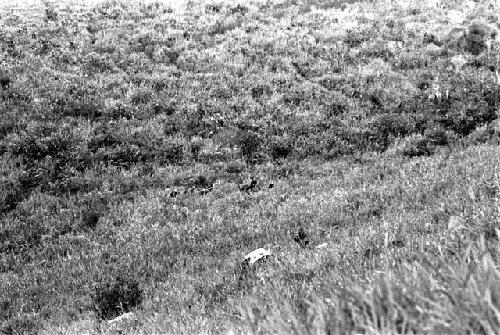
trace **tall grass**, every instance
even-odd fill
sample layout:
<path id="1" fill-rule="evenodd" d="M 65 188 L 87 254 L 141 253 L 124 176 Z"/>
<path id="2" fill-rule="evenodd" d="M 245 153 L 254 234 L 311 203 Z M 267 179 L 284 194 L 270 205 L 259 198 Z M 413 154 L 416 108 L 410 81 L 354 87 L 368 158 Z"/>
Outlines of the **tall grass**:
<path id="1" fill-rule="evenodd" d="M 439 4 L 377 1 L 188 2 L 182 12 L 162 3 L 109 1 L 86 7 L 46 1 L 35 14 L 19 15 L 16 10 L 0 10 L 0 54 L 4 61 L 0 73 L 0 332 L 11 334 L 203 334 L 208 333 L 299 334 L 496 334 L 499 329 L 498 245 L 500 177 L 499 78 L 498 8 L 494 2 L 484 0 L 468 4 L 446 0 Z M 273 255 L 251 267 L 242 261 L 247 252 L 263 247 Z M 107 322 L 123 313 L 135 313 L 120 322 Z"/>

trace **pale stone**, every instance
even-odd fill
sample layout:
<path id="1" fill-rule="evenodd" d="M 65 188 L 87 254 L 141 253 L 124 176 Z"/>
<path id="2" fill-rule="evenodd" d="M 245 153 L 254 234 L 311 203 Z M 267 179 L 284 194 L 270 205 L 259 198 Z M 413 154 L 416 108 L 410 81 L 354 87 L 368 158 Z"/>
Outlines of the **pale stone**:
<path id="1" fill-rule="evenodd" d="M 135 319 L 135 315 L 133 312 L 129 312 L 124 314 L 123 314 L 113 319 L 108 321 L 108 324 L 116 324 L 125 321 L 133 320 Z"/>
<path id="2" fill-rule="evenodd" d="M 259 260 L 263 258 L 271 255 L 271 252 L 263 248 L 259 248 L 251 252 L 245 256 L 245 262 L 246 260 L 249 264 L 253 264 Z"/>

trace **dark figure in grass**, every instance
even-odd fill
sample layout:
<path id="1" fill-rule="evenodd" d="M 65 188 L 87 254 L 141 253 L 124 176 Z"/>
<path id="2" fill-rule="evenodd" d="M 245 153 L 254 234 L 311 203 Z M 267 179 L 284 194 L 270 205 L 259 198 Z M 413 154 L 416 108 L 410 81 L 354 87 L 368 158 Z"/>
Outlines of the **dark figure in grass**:
<path id="1" fill-rule="evenodd" d="M 250 184 L 241 185 L 240 187 L 240 191 L 242 191 L 247 192 L 247 193 L 251 191 L 255 191 L 257 186 L 257 182 L 256 180 L 252 180 L 250 183 Z"/>

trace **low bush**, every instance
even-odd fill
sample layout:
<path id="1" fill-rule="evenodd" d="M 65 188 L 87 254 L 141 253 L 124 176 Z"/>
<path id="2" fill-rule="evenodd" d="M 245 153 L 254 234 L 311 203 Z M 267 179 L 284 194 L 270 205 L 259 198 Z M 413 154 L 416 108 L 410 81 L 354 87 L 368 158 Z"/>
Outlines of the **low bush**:
<path id="1" fill-rule="evenodd" d="M 415 134 L 400 140 L 396 141 L 392 147 L 387 150 L 390 152 L 394 152 L 403 156 L 411 158 L 421 156 L 429 156 L 435 152 L 435 147 L 430 139 L 425 137 L 420 134 Z"/>
<path id="2" fill-rule="evenodd" d="M 376 116 L 370 121 L 368 123 L 368 134 L 370 145 L 370 149 L 380 151 L 384 151 L 395 139 L 407 136 L 415 131 L 415 123 L 409 116 L 402 114 L 381 114 Z"/>
<path id="3" fill-rule="evenodd" d="M 49 156 L 53 159 L 65 159 L 67 154 L 72 151 L 75 147 L 77 140 L 73 135 L 70 128 L 65 126 L 60 127 L 49 123 L 34 123 L 29 125 L 25 130 L 20 133 L 12 134 L 4 138 L 2 145 L 6 151 L 10 151 L 13 155 L 22 157 L 25 163 L 32 164 Z"/>
<path id="4" fill-rule="evenodd" d="M 0 213 L 6 213 L 16 209 L 17 205 L 22 202 L 26 194 L 19 182 L 17 183 L 8 180 L 0 182 Z"/>
<path id="5" fill-rule="evenodd" d="M 33 249 L 39 246 L 41 242 L 41 238 L 43 234 L 47 233 L 47 229 L 41 223 L 34 220 L 25 219 L 15 222 L 9 221 L 12 220 L 7 218 L 3 223 L 5 224 L 0 231 L 0 254 L 4 254 L 10 253 L 14 255 L 20 255 L 27 256 L 26 262 L 29 262 L 30 258 L 34 255 Z M 23 262 L 19 262 L 19 264 L 16 264 L 16 268 L 22 266 Z"/>
<path id="6" fill-rule="evenodd" d="M 240 130 L 235 137 L 235 144 L 240 148 L 242 156 L 248 161 L 246 162 L 251 162 L 255 157 L 259 151 L 263 144 L 261 137 L 257 132 L 250 130 Z"/>
<path id="7" fill-rule="evenodd" d="M 445 130 L 442 126 L 434 124 L 429 124 L 431 125 L 428 125 L 424 132 L 424 136 L 432 143 L 436 145 L 446 145 L 450 143 L 454 138 L 454 132 Z"/>
<path id="8" fill-rule="evenodd" d="M 98 317 L 103 320 L 109 320 L 115 318 L 120 315 L 131 311 L 135 308 L 141 305 L 143 297 L 143 293 L 139 286 L 139 283 L 134 279 L 122 276 L 118 276 L 114 281 L 98 285 L 95 290 L 93 298 L 95 309 Z"/>
<path id="9" fill-rule="evenodd" d="M 293 145 L 292 141 L 286 138 L 277 138 L 269 145 L 270 155 L 274 161 L 275 160 L 286 159 L 293 151 Z"/>

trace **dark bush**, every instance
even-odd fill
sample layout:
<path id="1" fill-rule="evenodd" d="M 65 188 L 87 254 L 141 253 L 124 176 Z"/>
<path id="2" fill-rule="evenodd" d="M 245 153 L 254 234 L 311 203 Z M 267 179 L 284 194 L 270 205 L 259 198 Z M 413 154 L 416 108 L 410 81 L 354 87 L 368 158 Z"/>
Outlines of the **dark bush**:
<path id="1" fill-rule="evenodd" d="M 95 98 L 88 98 L 88 97 L 81 99 L 69 97 L 65 97 L 59 99 L 54 102 L 53 112 L 58 115 L 85 118 L 91 120 L 101 117 L 103 115 L 104 105 L 102 102 Z"/>
<path id="2" fill-rule="evenodd" d="M 335 93 L 332 99 L 326 103 L 326 107 L 325 109 L 329 120 L 336 120 L 336 117 L 340 116 L 348 112 L 349 110 L 349 102 L 350 104 L 349 98 L 348 98 L 340 93 L 336 92 Z"/>
<path id="3" fill-rule="evenodd" d="M 468 26 L 468 30 L 466 36 L 466 50 L 474 55 L 478 55 L 487 49 L 487 41 L 491 38 L 495 39 L 495 34 L 496 32 L 485 23 L 479 22 L 473 22 Z"/>
<path id="4" fill-rule="evenodd" d="M 361 57 L 372 59 L 373 58 L 379 58 L 383 59 L 387 61 L 392 58 L 394 58 L 394 55 L 392 51 L 387 47 L 386 43 L 379 42 L 375 42 L 368 45 L 364 45 L 361 49 L 358 55 Z"/>
<path id="5" fill-rule="evenodd" d="M 359 46 L 364 42 L 372 40 L 373 32 L 369 30 L 350 30 L 347 35 L 344 41 L 350 49 L 351 48 L 355 48 Z"/>
<path id="6" fill-rule="evenodd" d="M 371 149 L 379 151 L 385 150 L 392 142 L 396 138 L 405 136 L 413 132 L 415 128 L 415 126 L 412 121 L 408 116 L 399 114 L 382 114 L 378 115 L 369 122 L 368 127 L 369 128 L 368 133 Z"/>
<path id="7" fill-rule="evenodd" d="M 101 125 L 95 128 L 94 133 L 87 145 L 88 149 L 93 152 L 97 151 L 99 149 L 104 148 L 102 149 L 114 147 L 118 145 L 122 142 L 117 133 L 117 127 L 113 126 L 105 125 Z"/>
<path id="8" fill-rule="evenodd" d="M 102 55 L 95 52 L 91 52 L 86 55 L 85 59 L 83 59 L 82 68 L 86 73 L 92 75 L 96 73 L 110 72 L 114 70 L 116 65 L 113 59 L 106 55 Z"/>
<path id="9" fill-rule="evenodd" d="M 33 318 L 28 315 L 21 315 L 13 319 L 8 320 L 3 326 L 0 322 L 0 334 L 11 335 L 16 335 L 20 334 L 27 335 L 34 335 L 39 334 L 40 326 Z"/>
<path id="10" fill-rule="evenodd" d="M 236 140 L 236 144 L 240 149 L 242 154 L 245 158 L 248 161 L 252 160 L 259 150 L 262 144 L 262 140 L 256 132 L 249 130 L 240 130 L 237 134 L 235 140 Z"/>
<path id="11" fill-rule="evenodd" d="M 37 171 L 35 168 L 28 168 L 27 170 L 22 173 L 18 176 L 18 180 L 21 187 L 25 192 L 31 191 L 32 189 L 37 187 L 41 182 L 42 181 L 42 177 Z"/>
<path id="12" fill-rule="evenodd" d="M 239 4 L 235 6 L 230 8 L 231 13 L 234 14 L 239 13 L 237 14 L 245 15 L 250 10 L 245 5 Z"/>
<path id="13" fill-rule="evenodd" d="M 102 115 L 103 116 L 110 119 L 124 119 L 129 120 L 133 118 L 136 112 L 133 106 L 120 102 L 103 110 Z"/>
<path id="14" fill-rule="evenodd" d="M 94 160 L 103 161 L 115 165 L 127 167 L 137 163 L 155 162 L 161 164 L 176 164 L 182 161 L 184 157 L 184 147 L 182 143 L 170 142 L 164 140 L 160 138 L 150 138 L 148 134 L 143 133 L 135 134 L 132 136 L 119 135 L 119 130 L 114 127 L 103 126 L 96 130 L 96 135 L 88 142 L 88 148 L 93 154 Z"/>
<path id="15" fill-rule="evenodd" d="M 53 159 L 65 159 L 68 153 L 71 152 L 76 140 L 73 137 L 69 128 L 64 128 L 58 129 L 53 125 L 48 124 L 46 125 L 38 125 L 24 132 L 17 138 L 4 144 L 5 148 L 13 154 L 17 156 L 22 156 L 24 162 L 28 164 L 32 164 L 36 161 L 39 161 L 49 156 Z"/>
<path id="16" fill-rule="evenodd" d="M 164 54 L 164 61 L 168 64 L 175 64 L 179 58 L 182 52 L 174 49 L 168 49 Z"/>
<path id="17" fill-rule="evenodd" d="M 173 115 L 169 115 L 165 120 L 163 123 L 163 134 L 166 136 L 171 136 L 176 134 L 182 131 L 182 121 L 177 116 Z"/>
<path id="18" fill-rule="evenodd" d="M 153 155 L 152 160 L 161 164 L 177 164 L 181 163 L 184 158 L 184 147 L 182 143 L 170 142 L 163 142 L 157 152 Z"/>
<path id="19" fill-rule="evenodd" d="M 494 109 L 488 107 L 485 101 L 471 101 L 457 100 L 452 105 L 446 114 L 441 116 L 439 122 L 447 129 L 449 129 L 462 136 L 467 136 L 479 126 L 491 121 L 497 117 Z"/>
<path id="20" fill-rule="evenodd" d="M 168 103 L 165 103 L 161 101 L 157 101 L 152 104 L 151 109 L 154 114 L 158 114 L 165 115 L 169 116 L 175 113 L 175 108 L 172 104 Z"/>
<path id="21" fill-rule="evenodd" d="M 4 73 L 0 74 L 0 87 L 4 90 L 5 90 L 10 86 L 12 81 L 9 75 L 8 75 Z"/>
<path id="22" fill-rule="evenodd" d="M 286 139 L 277 139 L 271 143 L 270 146 L 270 153 L 273 160 L 285 159 L 286 158 L 291 154 L 293 150 L 293 147 L 292 142 Z"/>
<path id="23" fill-rule="evenodd" d="M 5 117 L 6 118 L 1 119 L 0 122 L 0 141 L 8 135 L 18 129 L 21 126 L 16 122 L 17 120 L 13 121 L 11 116 L 3 113 L 3 111 L 0 111 Z"/>
<path id="24" fill-rule="evenodd" d="M 82 215 L 82 219 L 81 226 L 83 230 L 92 230 L 96 228 L 100 217 L 102 214 L 96 211 L 91 210 L 86 212 Z"/>
<path id="25" fill-rule="evenodd" d="M 191 180 L 191 187 L 196 188 L 213 188 L 213 186 L 215 179 L 213 178 L 207 178 L 207 177 L 203 175 L 200 175 L 195 178 Z"/>
<path id="26" fill-rule="evenodd" d="M 418 135 L 413 135 L 404 139 L 400 145 L 398 149 L 399 153 L 403 156 L 409 157 L 428 156 L 433 154 L 435 150 L 433 143 L 427 138 L 426 138 L 421 135 L 417 134 Z"/>
<path id="27" fill-rule="evenodd" d="M 9 212 L 15 209 L 19 203 L 23 201 L 25 194 L 21 188 L 16 187 L 12 184 L 12 188 L 6 190 L 0 197 L 0 214 Z"/>
<path id="28" fill-rule="evenodd" d="M 98 286 L 95 291 L 95 295 L 93 296 L 94 306 L 98 317 L 103 320 L 109 320 L 117 317 L 122 314 L 129 312 L 133 309 L 140 306 L 142 302 L 142 291 L 139 287 L 139 283 L 134 279 L 118 276 L 114 282 Z"/>
<path id="29" fill-rule="evenodd" d="M 422 40 L 424 44 L 425 45 L 430 44 L 434 44 L 439 46 L 442 45 L 442 41 L 441 43 L 439 40 L 434 34 L 425 32 Z"/>
<path id="30" fill-rule="evenodd" d="M 448 135 L 445 129 L 437 125 L 433 126 L 435 127 L 430 127 L 425 130 L 424 135 L 430 142 L 436 145 L 446 145 L 448 144 L 450 140 Z"/>
<path id="31" fill-rule="evenodd" d="M 500 105 L 500 88 L 490 80 L 484 80 L 489 76 L 483 77 L 479 76 L 474 73 L 469 73 L 466 75 L 455 75 L 451 74 L 444 78 L 442 85 L 447 88 L 446 93 L 439 98 L 435 98 L 430 100 L 423 97 L 420 103 L 420 108 L 424 110 L 427 123 L 431 121 L 438 124 L 444 129 L 452 131 L 461 136 L 467 136 L 478 127 L 494 120 L 498 117 L 497 110 Z M 418 103 L 415 103 L 415 107 L 418 108 Z"/>
<path id="32" fill-rule="evenodd" d="M 491 125 L 484 125 L 482 126 L 477 128 L 468 135 L 467 142 L 471 144 L 477 145 L 478 144 L 487 143 L 493 139 L 498 138 L 498 134 L 497 136 L 495 130 Z"/>
<path id="33" fill-rule="evenodd" d="M 227 173 L 233 174 L 237 174 L 242 172 L 245 170 L 246 166 L 247 165 L 241 162 L 228 162 L 226 166 L 225 171 Z"/>
<path id="34" fill-rule="evenodd" d="M 72 176 L 66 176 L 61 180 L 57 181 L 53 191 L 57 194 L 71 194 L 73 195 L 79 192 L 89 192 L 93 190 L 96 186 L 96 181 L 92 180 L 88 180 L 82 177 Z M 91 164 L 88 164 L 87 167 L 91 167 Z"/>
<path id="35" fill-rule="evenodd" d="M 42 235 L 47 233 L 46 229 L 38 221 L 24 220 L 19 221 L 10 227 L 0 228 L 0 253 L 12 253 L 17 255 L 23 253 L 28 253 L 32 249 L 40 245 Z"/>
<path id="36" fill-rule="evenodd" d="M 152 98 L 153 94 L 152 90 L 144 88 L 138 90 L 130 97 L 132 104 L 136 105 L 141 104 L 145 104 L 149 102 Z"/>
<path id="37" fill-rule="evenodd" d="M 179 179 L 174 181 L 174 186 L 184 188 L 192 192 L 198 192 L 207 193 L 213 190 L 213 186 L 216 180 L 217 179 L 213 176 L 197 175 L 199 176 L 190 177 Z"/>

